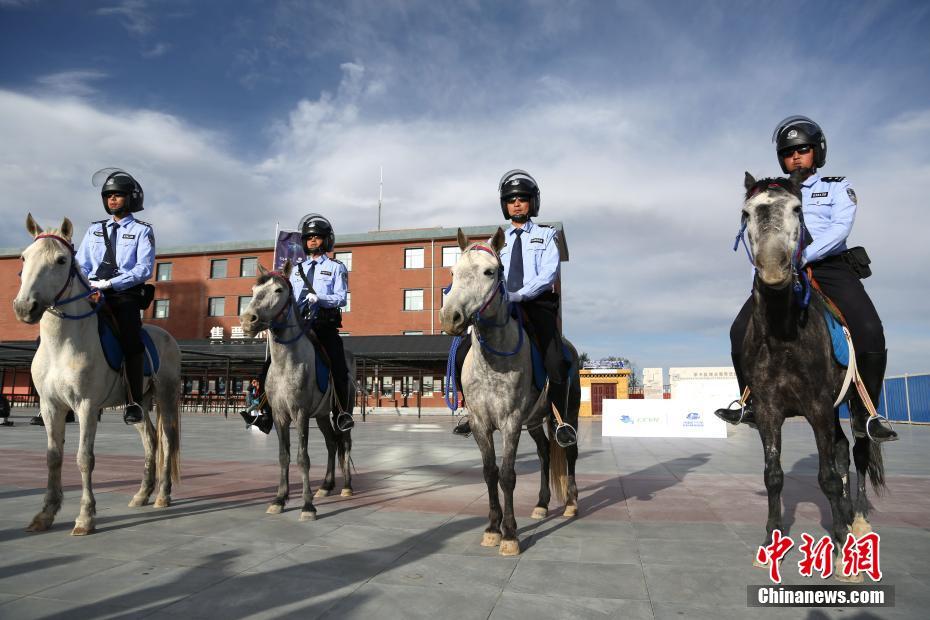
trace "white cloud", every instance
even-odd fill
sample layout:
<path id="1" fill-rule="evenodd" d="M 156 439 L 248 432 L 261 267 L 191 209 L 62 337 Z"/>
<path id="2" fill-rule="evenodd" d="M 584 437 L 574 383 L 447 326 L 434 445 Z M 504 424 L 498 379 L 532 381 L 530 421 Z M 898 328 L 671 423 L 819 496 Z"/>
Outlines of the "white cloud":
<path id="1" fill-rule="evenodd" d="M 142 35 L 148 33 L 151 29 L 153 24 L 153 20 L 148 10 L 150 5 L 147 0 L 124 0 L 112 6 L 101 7 L 96 10 L 97 15 L 108 16 L 114 15 L 120 17 L 125 28 L 129 31 L 133 33 Z"/>
<path id="2" fill-rule="evenodd" d="M 36 81 L 41 88 L 55 95 L 85 97 L 98 92 L 92 83 L 106 78 L 109 74 L 98 70 L 71 70 L 40 76 Z"/>

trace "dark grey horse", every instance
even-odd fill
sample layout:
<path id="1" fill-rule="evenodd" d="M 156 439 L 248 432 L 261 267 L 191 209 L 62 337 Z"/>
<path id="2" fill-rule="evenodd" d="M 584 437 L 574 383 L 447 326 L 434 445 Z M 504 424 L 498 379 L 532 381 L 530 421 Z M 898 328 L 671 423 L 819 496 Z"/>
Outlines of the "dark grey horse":
<path id="1" fill-rule="evenodd" d="M 576 444 L 563 449 L 555 440 L 552 413 L 548 409 L 546 395 L 535 387 L 528 338 L 519 321 L 512 318 L 504 292 L 499 252 L 504 243 L 504 232 L 499 229 L 489 243 L 469 244 L 459 229 L 458 242 L 463 252 L 453 269 L 454 281 L 439 313 L 443 331 L 453 335 L 463 334 L 469 324 L 473 325 L 472 344 L 463 367 L 461 382 L 471 416 L 471 428 L 482 455 L 490 507 L 489 524 L 482 541 L 483 546 L 500 546 L 501 555 L 516 555 L 520 552 L 513 507 L 513 496 L 516 479 L 514 465 L 521 432 L 525 426 L 536 443 L 541 465 L 541 482 L 538 502 L 531 516 L 539 520 L 547 515 L 551 486 L 560 501 L 565 501 L 564 517 L 577 516 L 577 489 L 574 476 L 578 449 Z M 566 341 L 573 360 L 565 422 L 576 428 L 580 401 L 577 353 L 572 345 Z M 500 469 L 497 465 L 493 436 L 495 430 L 501 431 L 504 451 Z M 498 482 L 504 493 L 504 506 L 502 512 L 497 488 Z M 548 420 L 549 440 L 543 429 Z"/>
<path id="2" fill-rule="evenodd" d="M 764 475 L 769 507 L 765 545 L 771 543 L 773 530 L 783 530 L 781 498 L 784 476 L 780 461 L 782 425 L 786 417 L 803 416 L 813 428 L 819 457 L 818 481 L 831 506 L 834 544 L 841 550 L 851 527 L 857 537 L 871 530 L 867 520 L 869 507 L 865 485 L 867 475 L 877 493 L 884 489 L 884 473 L 880 447 L 866 437 L 856 438 L 853 453 L 858 476 L 857 498 L 852 502 L 848 477 L 849 463 L 849 443 L 843 431 L 835 405 L 846 370 L 834 360 L 831 339 L 824 317 L 825 304 L 817 294 L 811 294 L 803 274 L 799 274 L 798 256 L 804 234 L 800 190 L 794 180 L 781 178 L 756 180 L 746 172 L 745 183 L 746 193 L 742 213 L 748 247 L 755 267 L 752 314 L 742 347 L 747 382 L 751 389 L 755 416 L 764 449 L 765 466 Z"/>

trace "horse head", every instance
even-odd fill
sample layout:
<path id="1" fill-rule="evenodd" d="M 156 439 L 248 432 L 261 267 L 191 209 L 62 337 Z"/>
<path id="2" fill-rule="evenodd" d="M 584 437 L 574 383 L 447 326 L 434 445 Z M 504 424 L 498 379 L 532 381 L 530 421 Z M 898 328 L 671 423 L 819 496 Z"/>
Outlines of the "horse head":
<path id="1" fill-rule="evenodd" d="M 440 311 L 440 320 L 443 331 L 454 336 L 463 334 L 475 315 L 484 309 L 502 284 L 502 265 L 498 254 L 505 244 L 504 232 L 499 228 L 488 243 L 475 243 L 469 244 L 462 230 L 458 229 L 458 243 L 462 253 L 452 269 L 453 279 Z"/>
<path id="2" fill-rule="evenodd" d="M 53 229 L 45 232 L 29 213 L 27 217 L 26 228 L 33 237 L 33 241 L 22 253 L 21 257 L 23 264 L 20 289 L 13 301 L 14 312 L 18 320 L 30 324 L 38 322 L 45 311 L 53 306 L 70 282 L 73 274 L 73 257 L 74 251 L 71 241 L 73 226 L 68 218 L 64 218 L 59 230 Z"/>
<path id="3" fill-rule="evenodd" d="M 292 289 L 289 279 L 293 266 L 291 260 L 287 258 L 280 272 L 266 270 L 260 263 L 258 264 L 259 274 L 255 284 L 252 288 L 252 299 L 239 318 L 245 336 L 253 337 L 262 331 L 269 328 L 286 309 L 291 301 L 292 295 Z"/>
<path id="4" fill-rule="evenodd" d="M 782 288 L 792 282 L 798 268 L 804 235 L 801 195 L 797 178 L 765 178 L 757 181 L 747 171 L 744 184 L 746 191 L 742 214 L 742 225 L 745 229 L 750 255 L 762 284 L 772 288 Z"/>

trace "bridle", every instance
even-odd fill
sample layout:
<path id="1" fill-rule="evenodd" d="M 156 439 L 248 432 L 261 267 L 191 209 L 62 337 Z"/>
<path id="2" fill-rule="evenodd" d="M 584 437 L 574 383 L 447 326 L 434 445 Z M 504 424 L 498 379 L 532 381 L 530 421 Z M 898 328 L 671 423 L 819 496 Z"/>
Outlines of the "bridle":
<path id="1" fill-rule="evenodd" d="M 273 336 L 275 342 L 281 344 L 290 344 L 298 340 L 305 335 L 308 327 L 312 321 L 307 321 L 302 324 L 298 317 L 295 324 L 289 324 L 288 320 L 291 314 L 297 315 L 293 311 L 295 304 L 293 289 L 289 279 L 282 273 L 278 271 L 272 271 L 267 273 L 274 278 L 280 278 L 287 284 L 288 290 L 287 298 L 283 306 L 272 318 L 269 323 L 269 329 L 274 330 L 282 330 L 290 327 L 294 327 L 298 328 L 298 334 L 292 338 L 284 340 L 280 340 Z M 284 322 L 279 322 L 280 318 Z"/>
<path id="2" fill-rule="evenodd" d="M 54 239 L 64 245 L 69 251 L 70 262 L 68 276 L 64 284 L 53 299 L 50 305 L 45 309 L 61 319 L 72 320 L 79 320 L 89 317 L 98 313 L 102 305 L 91 303 L 92 309 L 85 313 L 77 315 L 71 315 L 57 309 L 72 302 L 91 297 L 96 291 L 92 289 L 78 269 L 75 258 L 75 251 L 71 242 L 61 236 L 49 233 L 42 233 L 34 237 L 34 242 L 44 238 Z M 75 277 L 84 289 L 82 293 L 63 299 L 62 296 L 70 289 Z"/>

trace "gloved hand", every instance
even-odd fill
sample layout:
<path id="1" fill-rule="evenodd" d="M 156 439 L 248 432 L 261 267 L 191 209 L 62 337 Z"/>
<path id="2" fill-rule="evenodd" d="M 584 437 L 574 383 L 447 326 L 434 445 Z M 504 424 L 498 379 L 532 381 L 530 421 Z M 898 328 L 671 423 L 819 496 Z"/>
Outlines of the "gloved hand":
<path id="1" fill-rule="evenodd" d="M 110 280 L 93 280 L 95 281 L 90 281 L 91 287 L 97 290 L 105 290 L 111 288 L 112 284 Z"/>
<path id="2" fill-rule="evenodd" d="M 508 302 L 519 303 L 524 301 L 524 296 L 518 292 L 508 292 Z"/>
<path id="3" fill-rule="evenodd" d="M 305 299 L 305 303 L 308 308 L 313 305 L 317 303 L 319 299 L 317 295 L 312 293 L 308 293 Z"/>

